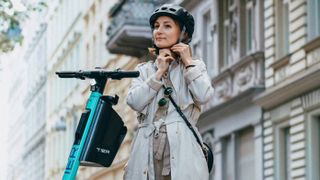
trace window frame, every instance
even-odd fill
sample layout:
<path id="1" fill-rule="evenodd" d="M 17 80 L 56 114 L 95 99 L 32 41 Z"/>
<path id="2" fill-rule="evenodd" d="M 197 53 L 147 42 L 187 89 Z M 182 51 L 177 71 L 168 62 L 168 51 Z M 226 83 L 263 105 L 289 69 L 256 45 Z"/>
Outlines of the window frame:
<path id="1" fill-rule="evenodd" d="M 240 161 L 240 157 L 243 158 L 243 156 L 240 156 L 240 145 L 241 135 L 244 135 L 248 136 L 248 134 L 252 135 L 251 140 L 252 140 L 253 150 L 253 157 L 255 160 L 255 128 L 251 126 L 249 126 L 236 132 L 237 133 L 236 137 L 235 148 L 235 155 L 236 159 L 235 164 L 235 172 L 237 179 L 240 179 L 240 172 L 241 172 L 239 168 L 237 167 L 241 167 Z M 254 172 L 256 172 L 255 168 L 255 161 L 254 159 L 253 164 Z M 241 136 L 243 137 L 245 136 Z M 253 179 L 255 179 L 254 177 Z"/>
<path id="2" fill-rule="evenodd" d="M 256 152 L 255 137 L 255 131 L 256 131 L 255 127 L 251 126 L 247 126 L 243 128 L 233 132 L 223 137 L 221 142 L 222 142 L 222 167 L 221 171 L 222 177 L 223 179 L 227 179 L 225 169 L 229 169 L 232 173 L 232 175 L 231 179 L 237 179 L 239 174 L 239 169 L 237 169 L 238 165 L 239 155 L 239 142 L 240 136 L 243 132 L 251 130 L 253 135 L 252 139 L 254 148 L 254 152 Z M 234 162 L 231 167 L 226 164 L 227 160 L 225 159 L 227 158 L 226 153 L 227 155 L 226 149 L 227 139 L 229 140 L 230 138 L 231 158 L 231 162 Z M 254 153 L 253 155 L 255 159 L 256 158 L 256 154 Z M 255 167 L 254 172 L 255 170 L 254 174 L 255 176 L 256 169 Z M 254 163 L 256 162 L 255 160 Z"/>
<path id="3" fill-rule="evenodd" d="M 201 55 L 207 67 L 209 76 L 212 77 L 214 76 L 215 68 L 215 61 L 216 59 L 214 55 L 214 50 L 215 46 L 214 43 L 215 39 L 214 38 L 215 34 L 214 25 L 212 24 L 213 18 L 212 14 L 213 10 L 211 5 L 207 6 L 206 6 L 200 11 L 201 15 L 200 14 L 202 25 L 200 31 L 202 35 L 201 34 L 201 38 L 205 40 L 201 42 Z M 211 23 L 206 23 L 206 22 L 210 22 Z M 208 44 L 211 43 L 211 45 Z"/>
<path id="4" fill-rule="evenodd" d="M 232 0 L 225 1 L 223 0 L 219 0 L 218 3 L 218 31 L 218 50 L 219 62 L 217 68 L 220 73 L 226 70 L 243 59 L 243 57 L 249 56 L 259 50 L 262 42 L 261 36 L 262 30 L 255 25 L 259 25 L 260 21 L 264 17 L 262 8 L 260 8 L 262 2 L 258 2 L 255 0 Z M 249 14 L 251 14 L 251 18 L 249 18 Z"/>
<path id="5" fill-rule="evenodd" d="M 290 142 L 290 127 L 289 120 L 285 120 L 285 121 L 280 123 L 276 125 L 275 130 L 275 164 L 276 174 L 275 172 L 276 179 L 285 179 L 287 175 L 284 173 L 288 172 L 286 170 L 287 167 L 288 165 L 290 169 L 290 164 L 287 163 L 287 157 L 288 156 L 284 156 L 285 151 L 284 147 L 285 137 L 285 129 L 288 129 L 289 133 L 289 144 Z M 287 176 L 288 179 L 290 179 L 290 173 L 288 178 Z M 292 154 L 289 154 L 289 158 L 290 156 Z M 290 158 L 289 161 L 291 161 Z M 289 151 L 290 153 L 290 148 Z"/>
<path id="6" fill-rule="evenodd" d="M 235 162 L 236 158 L 235 156 L 236 151 L 235 142 L 235 133 L 232 133 L 222 138 L 222 169 L 221 175 L 222 173 L 222 179 L 228 179 L 227 177 L 227 173 L 226 169 L 228 169 L 232 172 L 232 176 L 231 179 L 235 179 L 236 175 L 235 164 L 237 163 L 233 163 L 231 167 L 227 165 L 227 158 L 226 154 L 227 154 L 226 148 L 227 144 L 227 138 L 228 140 L 230 139 L 231 157 L 230 157 L 232 162 Z"/>
<path id="7" fill-rule="evenodd" d="M 311 41 L 316 38 L 320 36 L 320 2 L 317 0 L 308 0 L 307 5 L 307 26 L 307 37 L 308 41 Z"/>
<path id="8" fill-rule="evenodd" d="M 307 128 L 306 133 L 307 131 L 307 137 L 306 141 L 307 145 L 306 144 L 307 156 L 307 177 L 313 178 L 309 180 L 319 180 L 320 174 L 319 170 L 320 166 L 320 162 L 318 161 L 314 161 L 315 158 L 319 160 L 320 158 L 320 139 L 319 135 L 320 135 L 320 129 L 316 129 L 320 127 L 320 109 L 316 109 L 308 113 L 307 118 Z"/>
<path id="9" fill-rule="evenodd" d="M 219 8 L 219 21 L 218 25 L 219 25 L 218 31 L 219 35 L 219 47 L 223 47 L 224 48 L 219 48 L 219 66 L 218 68 L 220 73 L 226 69 L 230 66 L 232 60 L 231 59 L 232 57 L 230 56 L 231 52 L 230 35 L 231 37 L 230 30 L 230 17 L 229 15 L 231 8 L 237 0 L 224 0 L 222 1 L 220 0 L 218 4 Z M 232 1 L 234 3 L 231 5 L 227 3 Z"/>
<path id="10" fill-rule="evenodd" d="M 289 1 L 287 0 L 278 0 L 276 1 L 275 10 L 275 29 L 277 33 L 276 34 L 276 49 L 275 47 L 276 53 L 276 58 L 281 58 L 289 54 L 289 44 L 290 46 L 289 37 L 290 32 L 289 29 L 289 24 L 290 26 L 289 18 L 290 14 L 289 5 Z M 284 6 L 287 5 L 287 9 L 286 13 L 284 10 Z"/>
<path id="11" fill-rule="evenodd" d="M 244 22 L 245 30 L 245 43 L 246 45 L 245 50 L 245 54 L 247 55 L 253 53 L 255 50 L 255 15 L 255 5 L 254 0 L 249 1 L 251 2 L 246 2 L 249 0 L 244 0 L 245 4 L 244 3 L 245 9 L 245 24 Z M 251 11 L 251 18 L 249 21 L 248 17 L 249 17 L 248 11 Z M 251 36 L 249 38 L 249 32 L 251 32 Z M 250 20 L 251 20 L 250 26 L 249 24 L 248 24 Z M 241 2 L 243 2 L 242 0 Z M 249 46 L 251 47 L 248 47 Z"/>

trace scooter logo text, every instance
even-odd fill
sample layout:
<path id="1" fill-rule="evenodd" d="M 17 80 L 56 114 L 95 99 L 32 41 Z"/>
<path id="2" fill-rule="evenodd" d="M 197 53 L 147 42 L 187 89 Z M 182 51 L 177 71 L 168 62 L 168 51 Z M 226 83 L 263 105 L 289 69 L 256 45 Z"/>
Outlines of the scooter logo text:
<path id="1" fill-rule="evenodd" d="M 96 148 L 98 152 L 106 154 L 110 154 L 110 150 L 101 148 L 96 147 L 98 148 Z"/>

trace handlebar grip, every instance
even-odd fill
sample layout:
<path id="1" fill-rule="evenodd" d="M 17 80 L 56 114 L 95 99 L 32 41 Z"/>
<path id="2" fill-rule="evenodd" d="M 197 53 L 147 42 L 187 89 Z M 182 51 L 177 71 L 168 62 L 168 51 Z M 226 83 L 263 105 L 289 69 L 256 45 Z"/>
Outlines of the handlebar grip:
<path id="1" fill-rule="evenodd" d="M 139 71 L 120 71 L 119 77 L 120 75 L 121 77 L 122 78 L 132 78 L 139 77 L 140 73 Z"/>
<path id="2" fill-rule="evenodd" d="M 56 72 L 57 75 L 61 78 L 73 78 L 77 76 L 77 73 L 73 71 L 63 71 L 59 72 Z"/>
<path id="3" fill-rule="evenodd" d="M 114 71 L 114 72 L 108 75 L 108 77 L 112 78 L 110 79 L 115 79 L 119 80 L 123 78 L 131 78 L 138 77 L 140 73 L 138 72 L 140 71 Z"/>

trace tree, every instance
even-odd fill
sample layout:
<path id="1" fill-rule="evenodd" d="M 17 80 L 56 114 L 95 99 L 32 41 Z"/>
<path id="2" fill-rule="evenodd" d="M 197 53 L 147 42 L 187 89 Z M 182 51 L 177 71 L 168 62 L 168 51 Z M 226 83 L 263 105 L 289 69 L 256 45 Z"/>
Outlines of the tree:
<path id="1" fill-rule="evenodd" d="M 22 29 L 21 25 L 22 25 L 23 20 L 24 21 L 29 17 L 29 13 L 33 11 L 40 11 L 45 7 L 47 7 L 45 2 L 41 1 L 36 3 L 27 4 L 23 4 L 17 1 L 7 0 L 1 0 L 0 3 L 0 54 L 9 52 L 13 50 L 16 44 L 20 43 L 21 44 L 23 40 Z"/>

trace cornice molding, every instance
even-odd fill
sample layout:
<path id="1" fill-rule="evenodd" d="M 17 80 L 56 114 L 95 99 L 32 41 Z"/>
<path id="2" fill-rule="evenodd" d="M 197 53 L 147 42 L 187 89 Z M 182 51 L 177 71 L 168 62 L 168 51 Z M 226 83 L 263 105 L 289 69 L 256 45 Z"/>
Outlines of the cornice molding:
<path id="1" fill-rule="evenodd" d="M 320 87 L 320 64 L 317 64 L 312 67 L 308 68 L 308 69 L 288 78 L 288 79 L 282 82 L 275 86 L 268 89 L 264 92 L 256 97 L 254 100 L 257 104 L 261 106 L 265 109 L 269 109 L 273 108 L 278 105 L 288 101 L 302 94 L 312 90 L 318 87 Z"/>
<path id="2" fill-rule="evenodd" d="M 302 102 L 303 108 L 309 110 L 314 108 L 315 107 L 319 107 L 320 105 L 320 89 L 318 89 L 316 90 L 311 92 L 301 97 L 303 98 L 301 98 Z"/>
<path id="3" fill-rule="evenodd" d="M 320 37 L 318 37 L 314 39 L 309 42 L 303 46 L 303 49 L 307 52 L 309 52 L 319 47 L 320 47 Z"/>

